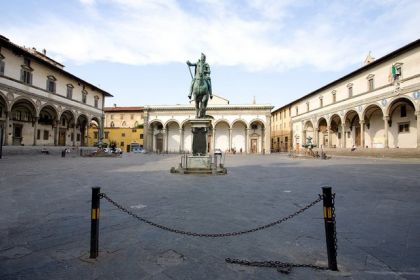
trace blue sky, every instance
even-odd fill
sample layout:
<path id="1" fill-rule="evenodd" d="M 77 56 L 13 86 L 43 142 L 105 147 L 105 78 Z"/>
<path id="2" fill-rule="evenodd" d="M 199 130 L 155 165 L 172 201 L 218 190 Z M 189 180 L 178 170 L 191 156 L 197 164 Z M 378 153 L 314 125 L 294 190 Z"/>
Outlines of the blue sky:
<path id="1" fill-rule="evenodd" d="M 362 66 L 362 62 L 370 50 L 374 57 L 378 58 L 408 43 L 420 38 L 420 1 L 364 0 L 360 1 L 270 0 L 219 1 L 213 0 L 182 1 L 170 0 L 80 0 L 52 1 L 2 0 L 2 10 L 7 11 L 0 18 L 0 33 L 19 45 L 47 50 L 47 54 L 65 65 L 67 70 L 115 95 L 105 103 L 109 106 L 115 103 L 119 106 L 184 104 L 188 102 L 187 96 L 191 78 L 185 60 L 195 61 L 204 52 L 211 67 L 213 92 L 230 100 L 232 104 L 250 104 L 255 96 L 257 103 L 269 103 L 276 107 L 284 105 Z"/>

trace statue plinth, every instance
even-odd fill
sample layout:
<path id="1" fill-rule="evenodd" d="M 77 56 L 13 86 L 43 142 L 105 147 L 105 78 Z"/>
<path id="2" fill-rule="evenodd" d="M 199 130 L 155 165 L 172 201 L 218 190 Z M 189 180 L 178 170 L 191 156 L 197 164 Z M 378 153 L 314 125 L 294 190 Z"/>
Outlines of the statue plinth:
<path id="1" fill-rule="evenodd" d="M 192 149 L 193 156 L 202 156 L 207 155 L 208 139 L 208 132 L 210 127 L 211 121 L 211 119 L 201 118 L 190 120 L 192 133 L 193 134 Z"/>
<path id="2" fill-rule="evenodd" d="M 212 119 L 208 118 L 197 118 L 190 120 L 193 137 L 192 146 L 192 154 L 186 154 L 181 157 L 181 162 L 178 168 L 171 168 L 171 173 L 186 174 L 198 174 L 221 175 L 227 174 L 227 170 L 222 163 L 222 155 L 209 155 L 207 150 L 208 148 L 208 134 Z"/>

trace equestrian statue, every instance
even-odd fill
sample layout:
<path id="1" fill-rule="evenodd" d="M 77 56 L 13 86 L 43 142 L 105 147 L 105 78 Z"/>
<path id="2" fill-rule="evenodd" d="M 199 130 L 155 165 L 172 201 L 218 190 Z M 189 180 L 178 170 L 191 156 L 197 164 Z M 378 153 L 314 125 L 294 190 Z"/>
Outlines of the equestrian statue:
<path id="1" fill-rule="evenodd" d="M 201 57 L 196 63 L 192 63 L 189 61 L 186 62 L 190 71 L 192 81 L 189 95 L 188 96 L 190 100 L 193 95 L 196 109 L 196 118 L 205 118 L 208 100 L 213 98 L 210 74 L 210 67 L 206 60 L 206 56 L 201 52 Z M 191 66 L 195 66 L 194 77 L 191 72 Z"/>

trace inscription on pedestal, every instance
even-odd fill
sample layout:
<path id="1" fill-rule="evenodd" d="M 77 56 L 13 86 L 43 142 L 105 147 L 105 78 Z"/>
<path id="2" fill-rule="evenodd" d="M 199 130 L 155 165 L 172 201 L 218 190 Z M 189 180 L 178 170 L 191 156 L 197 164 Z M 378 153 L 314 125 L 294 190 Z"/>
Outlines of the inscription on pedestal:
<path id="1" fill-rule="evenodd" d="M 188 156 L 187 161 L 187 169 L 210 169 L 211 167 L 211 157 L 209 156 Z"/>

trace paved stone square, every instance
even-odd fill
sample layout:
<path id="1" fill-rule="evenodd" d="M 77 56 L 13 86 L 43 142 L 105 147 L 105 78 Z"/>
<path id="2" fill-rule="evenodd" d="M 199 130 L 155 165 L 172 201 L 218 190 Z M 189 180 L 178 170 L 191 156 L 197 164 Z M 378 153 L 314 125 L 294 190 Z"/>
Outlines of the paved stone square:
<path id="1" fill-rule="evenodd" d="M 263 156 L 227 156 L 228 176 L 201 176 L 170 174 L 169 169 L 178 164 L 180 155 L 127 154 L 119 158 L 102 158 L 60 157 L 56 155 L 7 156 L 0 160 L 0 279 L 326 279 L 420 279 L 420 178 L 420 160 L 379 159 L 338 157 L 328 160 L 290 159 L 282 153 Z M 218 238 L 203 238 L 184 236 L 161 230 L 139 222 L 101 199 L 100 254 L 97 260 L 89 260 L 91 186 L 102 186 L 102 191 L 140 216 L 171 227 L 197 232 L 223 232 L 243 230 L 268 223 L 288 215 L 316 199 L 323 185 L 330 185 L 336 193 L 336 204 L 339 272 L 313 270 L 306 268 L 294 268 L 289 275 L 281 274 L 274 269 L 239 266 L 225 263 L 227 257 L 254 260 L 267 260 L 326 265 L 325 238 L 321 203 L 316 205 L 301 215 L 269 229 L 236 237 Z"/>

